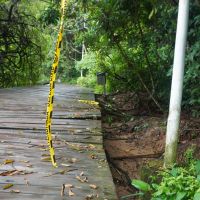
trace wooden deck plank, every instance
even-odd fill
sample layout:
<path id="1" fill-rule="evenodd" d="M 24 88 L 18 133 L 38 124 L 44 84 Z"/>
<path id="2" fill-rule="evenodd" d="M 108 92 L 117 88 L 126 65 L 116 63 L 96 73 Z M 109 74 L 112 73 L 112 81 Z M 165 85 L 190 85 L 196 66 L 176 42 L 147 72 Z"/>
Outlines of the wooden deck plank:
<path id="1" fill-rule="evenodd" d="M 98 194 L 98 196 L 92 199 L 109 200 L 117 200 L 115 189 L 102 145 L 101 122 L 97 118 L 101 117 L 98 108 L 87 104 L 80 103 L 78 99 L 94 100 L 94 95 L 89 90 L 74 86 L 56 85 L 55 108 L 53 116 L 53 124 L 52 128 L 54 141 L 55 151 L 58 164 L 58 168 L 52 168 L 51 162 L 44 162 L 44 158 L 48 155 L 48 147 L 46 143 L 45 124 L 45 117 L 46 103 L 48 92 L 48 86 L 39 86 L 28 88 L 0 89 L 0 199 L 13 199 L 20 200 L 39 199 L 43 200 L 64 199 L 69 199 L 82 200 L 86 199 L 87 195 Z M 62 198 L 60 193 L 62 184 L 71 184 L 75 187 L 71 188 L 75 195 L 69 198 L 67 188 Z M 3 187 L 8 183 L 12 183 L 13 187 L 3 191 Z M 88 182 L 81 182 L 76 178 L 78 175 L 83 179 L 87 176 Z M 97 190 L 90 188 L 89 184 L 94 184 L 98 186 Z M 15 170 L 16 174 L 9 175 L 10 170 Z M 13 160 L 13 163 L 5 164 L 6 160 Z M 12 190 L 19 190 L 21 193 L 12 193 Z M 7 170 L 7 176 L 1 176 L 4 174 Z M 83 171 L 85 176 L 80 176 Z"/>

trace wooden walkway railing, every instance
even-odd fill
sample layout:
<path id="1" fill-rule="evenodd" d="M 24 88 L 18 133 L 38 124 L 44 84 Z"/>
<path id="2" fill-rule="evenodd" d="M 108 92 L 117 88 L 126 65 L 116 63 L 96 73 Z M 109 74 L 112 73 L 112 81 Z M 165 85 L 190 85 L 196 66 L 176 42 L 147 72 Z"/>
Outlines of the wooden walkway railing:
<path id="1" fill-rule="evenodd" d="M 13 199 L 18 200 L 32 200 L 36 199 L 45 200 L 52 200 L 67 199 L 82 200 L 86 199 L 115 200 L 117 199 L 112 178 L 106 159 L 102 145 L 102 139 L 100 115 L 99 109 L 87 104 L 82 103 L 77 100 L 81 99 L 94 100 L 93 94 L 87 89 L 80 88 L 75 86 L 60 85 L 56 85 L 56 93 L 55 98 L 52 129 L 54 145 L 58 168 L 53 168 L 49 159 L 49 155 L 45 131 L 45 112 L 49 86 L 39 86 L 27 88 L 0 89 L 0 199 L 3 200 Z"/>

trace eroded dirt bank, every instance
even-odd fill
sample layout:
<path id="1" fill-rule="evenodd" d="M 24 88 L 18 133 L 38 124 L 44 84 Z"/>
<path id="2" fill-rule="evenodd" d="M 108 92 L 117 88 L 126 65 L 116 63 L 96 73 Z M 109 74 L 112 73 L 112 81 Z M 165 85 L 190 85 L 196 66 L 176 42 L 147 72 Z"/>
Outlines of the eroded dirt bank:
<path id="1" fill-rule="evenodd" d="M 162 166 L 165 143 L 165 136 L 167 115 L 150 112 L 148 105 L 142 105 L 134 95 L 130 93 L 124 94 L 117 94 L 105 97 L 98 97 L 102 110 L 102 126 L 104 134 L 104 146 L 110 166 L 117 192 L 119 198 L 129 194 L 135 193 L 137 191 L 131 186 L 130 182 L 132 178 L 144 179 L 145 174 L 144 169 L 148 166 L 155 165 Z M 200 158 L 200 131 L 199 126 L 200 120 L 198 119 L 192 118 L 184 114 L 181 119 L 180 136 L 178 154 L 178 162 L 184 162 L 184 153 L 189 147 L 193 146 L 195 149 L 195 156 Z M 137 199 L 135 198 L 131 197 L 125 199 Z"/>

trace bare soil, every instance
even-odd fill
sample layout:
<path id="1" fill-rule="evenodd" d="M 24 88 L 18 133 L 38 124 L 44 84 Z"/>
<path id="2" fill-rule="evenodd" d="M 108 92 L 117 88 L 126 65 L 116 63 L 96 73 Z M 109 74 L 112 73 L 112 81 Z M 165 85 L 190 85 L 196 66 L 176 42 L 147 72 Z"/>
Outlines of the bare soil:
<path id="1" fill-rule="evenodd" d="M 144 172 L 145 166 L 154 165 L 163 166 L 163 157 L 165 145 L 165 140 L 166 124 L 167 117 L 158 113 L 157 110 L 154 114 L 149 108 L 152 107 L 145 101 L 143 106 L 141 102 L 133 93 L 127 93 L 125 94 L 117 94 L 110 96 L 98 98 L 102 109 L 102 126 L 104 134 L 104 145 L 107 156 L 119 199 L 124 196 L 137 192 L 130 184 L 132 179 L 145 179 Z M 184 152 L 190 147 L 196 147 L 195 154 L 196 158 L 200 158 L 200 120 L 195 118 L 191 118 L 184 114 L 181 119 L 180 130 L 180 136 L 178 150 L 177 162 L 184 162 Z M 129 200 L 137 198 L 130 197 Z"/>

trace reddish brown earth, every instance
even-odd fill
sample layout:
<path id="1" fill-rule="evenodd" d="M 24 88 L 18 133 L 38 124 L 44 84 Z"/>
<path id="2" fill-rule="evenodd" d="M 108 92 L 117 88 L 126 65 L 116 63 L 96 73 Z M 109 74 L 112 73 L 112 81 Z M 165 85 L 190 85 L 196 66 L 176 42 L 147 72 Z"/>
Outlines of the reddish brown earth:
<path id="1" fill-rule="evenodd" d="M 132 194 L 137 191 L 130 184 L 131 179 L 141 179 L 143 176 L 143 170 L 144 166 L 155 165 L 162 166 L 165 143 L 166 121 L 167 117 L 156 113 L 149 113 L 149 105 L 141 105 L 140 101 L 133 95 L 135 94 L 119 94 L 107 97 L 106 98 L 100 97 L 100 104 L 102 108 L 102 126 L 104 134 L 104 146 L 110 166 L 119 199 L 125 195 Z M 180 137 L 178 151 L 178 162 L 184 161 L 184 153 L 190 146 L 196 147 L 195 154 L 196 157 L 200 158 L 200 131 L 199 127 L 200 119 L 190 118 L 185 116 L 181 118 L 180 133 Z M 136 199 L 131 197 L 125 199 Z"/>

